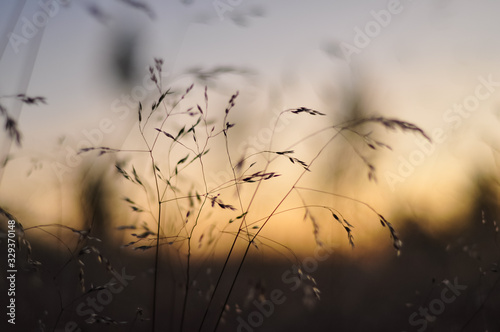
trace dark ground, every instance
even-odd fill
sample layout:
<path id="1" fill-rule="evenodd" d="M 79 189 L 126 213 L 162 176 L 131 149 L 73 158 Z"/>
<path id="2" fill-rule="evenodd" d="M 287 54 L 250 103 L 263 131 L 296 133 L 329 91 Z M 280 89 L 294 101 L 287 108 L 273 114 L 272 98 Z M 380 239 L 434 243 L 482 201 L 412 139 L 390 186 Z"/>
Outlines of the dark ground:
<path id="1" fill-rule="evenodd" d="M 321 262 L 312 274 L 321 292 L 321 301 L 315 301 L 310 287 L 295 287 L 292 263 L 284 261 L 264 261 L 261 256 L 255 256 L 245 264 L 231 299 L 229 309 L 219 330 L 228 331 L 240 331 L 452 331 L 500 331 L 500 290 L 496 268 L 500 252 L 496 242 L 497 236 L 491 223 L 482 224 L 480 220 L 458 234 L 450 235 L 448 241 L 435 240 L 419 230 L 413 223 L 401 232 L 406 245 L 400 258 L 390 251 L 388 259 L 377 260 L 377 264 L 370 264 L 368 256 L 344 257 L 334 253 L 327 261 Z M 59 311 L 59 295 L 55 284 L 59 289 L 65 305 L 80 294 L 77 264 L 71 263 L 53 282 L 48 271 L 57 271 L 65 262 L 59 257 L 52 257 L 55 253 L 44 250 L 44 246 L 33 239 L 32 244 L 34 258 L 43 264 L 39 271 L 21 271 L 17 276 L 17 318 L 16 329 L 7 326 L 7 331 L 38 331 L 40 319 L 48 332 L 52 329 Z M 134 277 L 123 290 L 115 294 L 99 314 L 110 317 L 116 321 L 129 321 L 125 324 L 111 324 L 97 323 L 87 326 L 83 321 L 88 315 L 80 316 L 75 308 L 89 297 L 97 298 L 97 291 L 80 298 L 67 307 L 61 315 L 57 330 L 62 332 L 64 324 L 73 321 L 84 331 L 149 331 L 151 325 L 150 321 L 133 321 L 138 307 L 144 308 L 144 318 L 149 318 L 152 288 L 151 259 L 140 255 L 128 256 L 124 248 L 121 252 L 101 246 L 100 250 L 120 272 L 125 267 L 125 274 Z M 170 271 L 162 270 L 158 318 L 161 331 L 178 330 L 183 290 L 183 283 L 172 284 Z M 208 278 L 214 279 L 214 272 L 207 276 L 205 268 L 195 267 L 200 273 L 187 307 L 185 331 L 196 331 L 202 316 L 209 284 Z M 91 281 L 96 285 L 102 285 L 111 280 L 113 275 L 94 259 L 86 259 L 86 287 Z M 267 299 L 261 306 L 261 314 L 253 301 L 245 301 L 252 290 L 256 299 L 261 292 Z M 429 322 L 425 321 L 418 310 L 429 308 Z M 235 310 L 236 302 L 241 310 L 238 315 L 251 324 L 244 327 Z M 446 291 L 445 278 L 458 288 Z M 272 309 L 269 304 L 270 296 L 276 300 Z M 6 326 L 6 319 L 2 319 L 2 325 Z M 108 300 L 101 294 L 101 300 Z M 453 291 L 459 292 L 453 297 Z M 209 315 L 212 319 L 215 313 Z"/>

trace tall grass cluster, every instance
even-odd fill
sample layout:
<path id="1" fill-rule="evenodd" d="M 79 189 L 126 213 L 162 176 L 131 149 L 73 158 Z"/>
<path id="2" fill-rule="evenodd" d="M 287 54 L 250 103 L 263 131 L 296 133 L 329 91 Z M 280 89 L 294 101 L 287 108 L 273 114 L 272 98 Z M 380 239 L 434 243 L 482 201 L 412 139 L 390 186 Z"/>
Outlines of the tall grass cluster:
<path id="1" fill-rule="evenodd" d="M 280 215 L 297 216 L 299 211 L 312 226 L 311 236 L 319 248 L 329 247 L 321 235 L 324 223 L 337 223 L 339 231 L 345 232 L 347 242 L 354 247 L 356 221 L 348 219 L 339 207 L 308 201 L 307 193 L 351 201 L 374 214 L 372 219 L 386 229 L 392 246 L 399 253 L 402 243 L 393 225 L 373 207 L 361 201 L 321 187 L 308 187 L 302 183 L 313 172 L 330 145 L 339 138 L 355 139 L 371 151 L 392 148 L 366 131 L 373 126 L 413 133 L 428 138 L 424 131 L 412 123 L 384 117 L 359 118 L 334 125 L 327 124 L 325 113 L 302 106 L 284 110 L 277 117 L 270 143 L 262 151 L 239 155 L 234 154 L 233 134 L 242 124 L 233 122 L 234 113 L 238 112 L 238 91 L 229 97 L 225 108 L 218 109 L 211 106 L 210 89 L 192 85 L 180 92 L 165 88 L 161 79 L 163 60 L 156 58 L 149 70 L 150 78 L 157 88 L 158 97 L 150 104 L 138 102 L 136 132 L 140 140 L 131 147 L 95 146 L 79 151 L 89 160 L 107 155 L 114 163 L 115 176 L 122 181 L 121 206 L 131 218 L 116 225 L 113 231 L 123 236 L 122 250 L 137 252 L 152 268 L 146 278 L 150 282 L 142 284 L 142 292 L 150 294 L 150 304 L 135 309 L 135 316 L 127 321 L 119 320 L 95 312 L 86 320 L 86 324 L 120 325 L 131 331 L 136 330 L 164 331 L 167 325 L 172 330 L 216 331 L 222 329 L 229 311 L 242 312 L 244 299 L 234 299 L 235 289 L 242 284 L 242 270 L 251 255 L 273 250 L 280 252 L 299 268 L 295 272 L 300 280 L 314 282 L 314 296 L 320 301 L 322 285 L 316 285 L 313 277 L 304 273 L 294 248 L 279 242 L 265 234 L 265 229 Z M 112 282 L 94 285 L 86 261 L 91 256 L 96 257 L 100 265 L 112 276 L 120 271 L 107 256 L 95 231 L 95 226 L 91 223 L 83 230 L 61 224 L 42 224 L 23 228 L 19 220 L 3 209 L 3 215 L 18 222 L 18 247 L 24 248 L 28 262 L 35 269 L 43 269 L 44 262 L 32 260 L 29 233 L 36 230 L 48 233 L 65 248 L 67 259 L 52 275 L 56 276 L 67 268 L 78 272 L 78 295 L 69 300 L 59 293 L 58 313 L 40 321 L 41 330 L 64 331 L 76 304 L 90 294 L 113 287 Z M 276 126 L 282 116 L 290 116 L 291 121 L 302 121 L 307 117 L 317 120 L 317 128 L 290 142 L 277 139 Z M 277 180 L 286 185 L 284 193 L 271 208 L 262 215 L 260 202 Z M 206 176 L 224 163 L 230 171 L 230 180 L 211 186 Z M 352 145 L 354 150 L 366 168 L 365 176 L 376 182 L 376 168 L 372 161 Z M 319 136 L 328 138 L 320 145 L 310 145 L 307 160 L 295 148 Z M 15 140 L 20 141 L 20 134 L 7 116 L 5 128 Z M 76 243 L 68 244 L 60 232 L 68 232 L 77 235 Z M 317 211 L 327 211 L 330 217 L 327 221 L 317 217 Z M 291 207 L 288 203 L 293 197 L 303 203 Z M 259 296 L 264 300 L 267 294 L 263 290 Z M 0 108 L 0 114 L 7 115 L 5 108 Z M 283 232 L 294 231 L 283 225 Z M 284 161 L 291 167 L 282 167 Z M 164 307 L 169 300 L 173 305 Z M 167 285 L 174 285 L 167 292 Z"/>

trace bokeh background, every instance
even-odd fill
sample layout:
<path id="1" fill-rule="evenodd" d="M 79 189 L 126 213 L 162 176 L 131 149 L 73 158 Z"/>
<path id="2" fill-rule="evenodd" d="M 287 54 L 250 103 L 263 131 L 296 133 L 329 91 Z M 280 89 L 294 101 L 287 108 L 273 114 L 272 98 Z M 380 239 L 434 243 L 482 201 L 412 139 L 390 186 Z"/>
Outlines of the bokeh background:
<path id="1" fill-rule="evenodd" d="M 154 225 L 150 218 L 133 212 L 123 201 L 124 195 L 148 205 L 141 189 L 123 182 L 113 165 L 121 161 L 145 175 L 151 165 L 139 155 L 76 153 L 89 145 L 126 149 L 144 149 L 137 128 L 138 102 L 149 106 L 160 94 L 148 78 L 155 59 L 162 59 L 161 87 L 174 91 L 173 100 L 194 82 L 194 87 L 179 108 L 203 105 L 205 85 L 209 96 L 210 122 L 221 123 L 229 97 L 239 91 L 231 117 L 230 150 L 234 160 L 268 148 L 275 118 L 282 110 L 306 107 L 326 114 L 318 117 L 283 117 L 272 143 L 275 150 L 284 150 L 297 141 L 295 156 L 309 162 L 328 136 L 319 134 L 310 139 L 300 140 L 326 127 L 356 119 L 381 116 L 407 121 L 423 129 L 433 139 L 431 144 L 417 133 L 387 130 L 376 123 L 361 127 L 358 134 L 368 134 L 392 148 L 369 149 L 357 133 L 347 133 L 330 144 L 299 185 L 343 196 L 309 192 L 290 196 L 282 209 L 309 204 L 334 206 L 353 225 L 354 249 L 349 245 L 344 228 L 322 209 L 311 209 L 319 223 L 319 237 L 332 251 L 325 260 L 309 268 L 312 278 L 293 291 L 282 275 L 293 270 L 294 260 L 287 248 L 291 248 L 300 262 L 311 262 L 317 243 L 313 224 L 302 208 L 275 216 L 262 232 L 264 247 L 253 249 L 240 275 L 219 330 L 297 331 L 307 329 L 330 331 L 499 331 L 498 246 L 500 145 L 499 122 L 500 84 L 498 2 L 445 0 L 433 1 L 228 1 L 43 1 L 2 2 L 0 6 L 0 102 L 22 131 L 22 145 L 15 144 L 5 130 L 0 132 L 0 206 L 24 225 L 34 259 L 42 264 L 37 270 L 24 262 L 26 247 L 20 248 L 18 281 L 19 323 L 15 328 L 1 321 L 8 331 L 65 330 L 67 322 L 76 321 L 81 331 L 150 330 L 153 258 L 149 252 L 121 246 L 132 240 L 128 231 L 116 229 L 122 225 Z M 51 223 L 91 231 L 101 242 L 90 241 L 119 271 L 123 268 L 136 278 L 100 313 L 122 324 L 86 323 L 75 307 L 87 298 L 80 293 L 78 267 L 70 253 L 83 245 L 75 232 L 56 226 L 36 228 Z M 178 331 L 186 246 L 181 244 L 173 250 L 164 250 L 160 331 Z M 193 286 L 188 315 L 199 317 L 228 248 L 225 236 L 221 235 L 217 250 L 201 248 L 194 267 L 199 285 Z M 297 178 L 300 167 L 276 160 L 272 170 L 285 174 L 261 191 L 251 217 L 254 222 L 269 214 Z M 215 141 L 205 181 L 212 188 L 232 178 L 223 141 Z M 241 327 L 239 317 L 247 320 L 256 310 L 253 299 L 268 299 L 275 289 L 282 290 L 287 299 L 257 326 Z M 447 281 L 467 287 L 437 315 L 410 317 L 433 304 L 438 309 Z M 101 264 L 87 260 L 85 284 L 103 285 L 113 277 Z M 404 245 L 397 253 L 387 232 L 369 206 L 391 221 Z M 218 218 L 227 223 L 229 214 L 208 212 L 197 236 L 211 233 Z M 203 182 L 197 168 L 176 183 L 185 193 Z M 44 97 L 46 102 L 31 106 L 14 97 L 19 94 Z M 376 181 L 370 180 L 364 159 L 376 167 Z M 185 331 L 198 330 L 199 319 L 187 319 Z M 174 119 L 171 129 L 180 130 L 183 119 Z M 173 150 L 172 156 L 180 160 L 185 152 Z M 223 197 L 236 206 L 234 193 Z M 314 295 L 314 286 L 322 292 L 319 302 Z M 7 285 L 2 277 L 2 300 Z M 353 197 L 368 206 L 341 197 Z M 7 217 L 2 219 L 2 230 L 6 230 Z M 231 274 L 237 262 L 230 262 Z M 261 166 L 266 158 L 257 156 Z M 242 195 L 250 199 L 250 190 Z"/>

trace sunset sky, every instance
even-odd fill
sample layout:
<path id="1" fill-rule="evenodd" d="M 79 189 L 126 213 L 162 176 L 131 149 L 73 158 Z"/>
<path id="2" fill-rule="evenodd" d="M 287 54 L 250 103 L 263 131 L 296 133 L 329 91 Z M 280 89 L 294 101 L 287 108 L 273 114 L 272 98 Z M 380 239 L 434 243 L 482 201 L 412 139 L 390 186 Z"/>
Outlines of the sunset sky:
<path id="1" fill-rule="evenodd" d="M 252 128 L 268 125 L 271 112 L 304 106 L 326 113 L 327 121 L 345 120 L 347 102 L 353 95 L 362 97 L 368 116 L 389 116 L 415 123 L 429 133 L 435 144 L 431 146 L 413 134 L 392 133 L 381 137 L 394 148 L 376 160 L 379 181 L 364 192 L 345 190 L 391 213 L 393 204 L 405 201 L 408 209 L 430 215 L 458 213 L 457 204 L 464 201 L 464 192 L 470 185 L 477 170 L 492 172 L 500 166 L 500 135 L 498 129 L 500 117 L 500 77 L 499 2 L 458 0 L 420 1 L 247 1 L 199 1 L 143 1 L 151 11 L 132 7 L 123 2 L 61 1 L 69 5 L 46 8 L 53 18 L 44 22 L 47 13 L 34 1 L 3 2 L 0 6 L 0 52 L 0 97 L 19 93 L 46 97 L 47 105 L 20 107 L 8 97 L 0 101 L 18 121 L 24 136 L 22 149 L 10 144 L 2 132 L 0 156 L 11 154 L 16 158 L 0 173 L 0 202 L 17 207 L 30 202 L 27 214 L 52 206 L 47 201 L 64 200 L 60 191 L 48 189 L 55 184 L 70 185 L 76 166 L 62 176 L 54 171 L 54 162 L 63 163 L 82 141 L 94 137 L 99 144 L 120 147 L 134 138 L 129 136 L 135 121 L 138 101 L 149 100 L 141 92 L 154 90 L 147 82 L 147 67 L 157 58 L 164 58 L 164 87 L 171 85 L 182 91 L 195 80 L 185 70 L 196 68 L 207 71 L 219 66 L 236 68 L 236 72 L 223 75 L 208 85 L 214 114 L 218 106 L 222 110 L 230 96 L 239 89 L 237 122 L 242 127 L 238 139 L 247 142 Z M 43 168 L 26 177 L 32 165 L 29 160 L 41 161 Z M 204 83 L 198 82 L 195 91 L 201 97 Z M 92 136 L 97 127 L 104 132 L 102 136 Z M 117 60 L 127 64 L 116 67 Z M 364 168 L 360 176 L 366 178 Z"/>

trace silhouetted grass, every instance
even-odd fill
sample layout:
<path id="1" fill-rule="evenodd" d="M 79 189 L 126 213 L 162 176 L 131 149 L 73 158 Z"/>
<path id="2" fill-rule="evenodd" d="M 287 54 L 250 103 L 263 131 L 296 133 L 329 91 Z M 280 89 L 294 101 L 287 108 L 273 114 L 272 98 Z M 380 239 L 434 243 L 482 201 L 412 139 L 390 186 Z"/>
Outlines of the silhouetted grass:
<path id="1" fill-rule="evenodd" d="M 179 303 L 180 312 L 171 313 L 169 320 L 179 322 L 179 331 L 187 331 L 186 321 L 199 330 L 217 330 L 222 321 L 230 299 L 252 248 L 269 247 L 291 253 L 298 265 L 300 277 L 314 281 L 313 294 L 319 300 L 321 285 L 316 285 L 313 277 L 304 275 L 293 249 L 261 234 L 276 215 L 301 210 L 313 226 L 312 236 L 319 247 L 330 246 L 319 237 L 322 225 L 313 212 L 319 209 L 328 211 L 332 221 L 339 224 L 346 233 L 348 243 L 354 247 L 354 221 L 348 221 L 337 207 L 308 202 L 302 193 L 311 192 L 326 196 L 334 196 L 367 207 L 388 231 L 395 249 L 399 253 L 402 243 L 392 224 L 373 207 L 354 198 L 317 188 L 303 187 L 301 182 L 314 168 L 328 147 L 345 132 L 355 133 L 366 146 L 375 150 L 379 148 L 391 149 L 388 145 L 367 134 L 361 134 L 358 130 L 361 126 L 380 125 L 390 130 L 398 129 L 428 138 L 424 131 L 415 125 L 401 120 L 376 117 L 357 119 L 336 125 L 322 125 L 325 113 L 305 107 L 298 107 L 282 111 L 276 120 L 269 145 L 261 151 L 247 155 L 235 155 L 231 154 L 232 132 L 239 126 L 230 119 L 237 107 L 239 92 L 233 93 L 224 109 L 219 110 L 210 108 L 208 87 L 204 87 L 202 103 L 194 104 L 187 98 L 196 92 L 193 84 L 181 93 L 163 88 L 161 80 L 162 60 L 157 58 L 149 70 L 151 80 L 156 84 L 158 97 L 151 105 L 137 104 L 137 131 L 143 147 L 131 149 L 101 146 L 81 149 L 80 153 L 98 152 L 96 157 L 114 153 L 116 161 L 113 168 L 131 190 L 122 194 L 123 207 L 137 216 L 141 223 L 124 223 L 116 228 L 116 232 L 126 232 L 131 240 L 123 242 L 123 248 L 145 253 L 153 251 L 154 264 L 150 289 L 145 284 L 144 291 L 151 292 L 151 308 L 137 308 L 134 318 L 127 322 L 117 321 L 107 316 L 94 314 L 85 322 L 117 325 L 131 323 L 131 329 L 140 321 L 151 320 L 151 331 L 161 330 L 159 321 L 164 321 L 165 309 L 160 303 L 166 295 L 161 293 L 162 285 L 167 283 L 160 273 L 161 269 L 171 269 L 169 277 L 174 284 L 183 286 L 173 288 L 173 300 Z M 65 311 L 76 302 L 89 294 L 108 288 L 109 284 L 94 286 L 86 276 L 86 257 L 95 257 L 107 272 L 117 272 L 112 263 L 98 248 L 100 240 L 96 235 L 92 216 L 88 229 L 80 230 L 60 224 L 49 224 L 30 227 L 50 234 L 63 245 L 69 256 L 61 271 L 76 263 L 78 270 L 79 295 L 63 304 L 64 295 L 59 292 L 59 312 L 53 326 L 54 331 L 58 329 Z M 315 129 L 293 142 L 275 142 L 276 128 L 282 116 L 293 116 L 298 122 L 304 117 L 318 118 L 319 129 Z M 285 193 L 263 218 L 257 218 L 253 212 L 260 197 L 265 193 L 264 184 L 274 182 L 277 178 L 286 179 Z M 222 147 L 225 162 L 231 170 L 231 180 L 212 187 L 208 185 L 207 174 L 219 166 L 207 157 Z M 329 136 L 320 146 L 311 147 L 314 154 L 307 160 L 294 151 L 298 145 L 325 133 Z M 198 288 L 200 271 L 194 267 L 194 262 L 201 261 L 214 274 L 210 285 Z M 53 228 L 58 228 L 78 235 L 77 244 L 71 247 L 58 235 L 49 232 Z M 369 159 L 354 149 L 366 166 L 369 179 L 376 182 L 376 168 Z M 18 235 L 21 244 L 27 248 L 29 263 L 39 268 L 41 263 L 31 260 L 29 243 L 23 233 Z M 302 205 L 290 208 L 284 206 L 293 194 L 302 200 Z M 216 252 L 225 251 L 225 257 L 220 267 L 212 260 Z M 286 160 L 295 172 L 276 168 L 277 161 Z M 7 128 L 12 138 L 19 140 L 16 127 L 11 125 Z M 191 296 L 194 292 L 205 295 L 206 302 L 200 303 Z M 223 237 L 231 237 L 229 248 L 218 245 Z M 202 310 L 195 316 L 189 309 L 194 306 Z M 32 103 L 44 100 L 39 97 L 22 101 Z M 180 262 L 176 265 L 168 260 L 175 256 Z M 218 220 L 227 218 L 225 222 L 213 222 L 213 214 Z M 201 225 L 210 231 L 201 231 Z M 14 217 L 3 211 L 9 219 Z M 5 110 L 1 112 L 10 120 Z"/>

